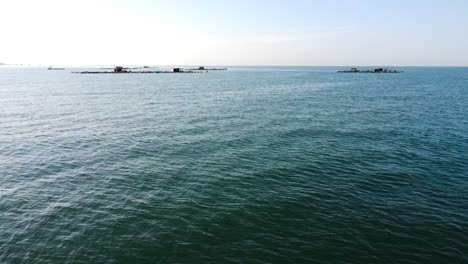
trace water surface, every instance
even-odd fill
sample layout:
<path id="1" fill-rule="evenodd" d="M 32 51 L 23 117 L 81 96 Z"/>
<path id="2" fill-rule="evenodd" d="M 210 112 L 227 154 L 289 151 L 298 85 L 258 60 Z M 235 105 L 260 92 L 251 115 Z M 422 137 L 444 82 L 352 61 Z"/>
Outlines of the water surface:
<path id="1" fill-rule="evenodd" d="M 1 67 L 0 72 L 0 263 L 464 263 L 468 262 L 467 138 L 468 68 L 399 68 L 404 74 L 339 74 L 336 67 L 234 67 L 229 70 L 197 74 L 156 74 L 78 75 L 66 71 L 48 71 L 43 68 L 15 68 Z"/>

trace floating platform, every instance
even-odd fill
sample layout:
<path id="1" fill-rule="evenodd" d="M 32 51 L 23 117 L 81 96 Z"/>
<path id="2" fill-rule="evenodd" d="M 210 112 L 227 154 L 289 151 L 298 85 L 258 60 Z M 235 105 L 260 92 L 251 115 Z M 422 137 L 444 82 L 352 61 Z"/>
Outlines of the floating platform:
<path id="1" fill-rule="evenodd" d="M 395 70 L 391 70 L 384 68 L 378 68 L 371 70 L 359 70 L 356 68 L 352 68 L 349 70 L 338 71 L 338 73 L 401 73 L 401 71 Z"/>
<path id="2" fill-rule="evenodd" d="M 202 66 L 198 67 L 200 68 L 195 68 L 189 69 L 187 70 L 197 71 L 195 70 L 204 71 L 210 71 L 223 70 L 227 70 L 227 68 L 206 68 Z"/>
<path id="3" fill-rule="evenodd" d="M 181 68 L 173 68 L 169 71 L 160 71 L 162 70 L 154 71 L 145 70 L 143 71 L 132 71 L 127 69 L 142 69 L 140 68 L 126 68 L 121 66 L 117 66 L 113 68 L 113 71 L 89 71 L 73 72 L 71 73 L 80 74 L 145 74 L 166 73 L 202 73 L 202 71 L 191 70 L 185 70 Z M 149 68 L 149 66 L 145 66 L 142 68 Z"/>
<path id="4" fill-rule="evenodd" d="M 78 74 L 148 74 L 167 73 L 203 73 L 199 71 L 124 71 L 120 72 L 108 71 L 82 71 L 80 72 L 73 72 L 71 73 Z"/>

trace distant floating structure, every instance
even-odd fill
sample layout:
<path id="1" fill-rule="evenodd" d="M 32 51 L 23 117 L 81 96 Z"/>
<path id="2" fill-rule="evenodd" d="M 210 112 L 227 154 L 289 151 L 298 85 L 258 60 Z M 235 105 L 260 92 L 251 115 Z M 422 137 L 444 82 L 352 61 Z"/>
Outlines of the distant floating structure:
<path id="1" fill-rule="evenodd" d="M 103 68 L 106 69 L 112 69 L 112 71 L 89 71 L 73 72 L 71 73 L 80 74 L 117 74 L 144 73 L 201 73 L 201 71 L 197 71 L 189 70 L 185 71 L 184 69 L 180 68 L 172 68 L 171 70 L 165 71 L 150 71 L 146 70 L 142 71 L 133 71 L 128 69 L 139 69 L 137 68 L 127 68 L 120 66 L 116 66 L 113 68 Z M 149 66 L 144 66 L 145 69 L 149 68 Z"/>
<path id="2" fill-rule="evenodd" d="M 197 68 L 187 69 L 190 70 L 198 70 L 203 71 L 222 70 L 227 70 L 227 68 L 206 68 L 203 66 L 201 66 Z"/>
<path id="3" fill-rule="evenodd" d="M 359 70 L 356 68 L 352 68 L 349 70 L 337 71 L 340 73 L 399 73 L 402 71 L 395 70 L 391 70 L 384 68 L 378 68 L 371 70 Z"/>
<path id="4" fill-rule="evenodd" d="M 113 68 L 113 72 L 118 73 L 129 72 L 121 66 L 117 66 Z"/>

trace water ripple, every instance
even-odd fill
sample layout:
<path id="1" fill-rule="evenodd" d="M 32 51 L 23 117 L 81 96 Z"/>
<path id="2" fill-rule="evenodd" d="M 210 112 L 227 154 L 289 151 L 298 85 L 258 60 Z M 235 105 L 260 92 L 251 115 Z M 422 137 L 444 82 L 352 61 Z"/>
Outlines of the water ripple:
<path id="1" fill-rule="evenodd" d="M 258 68 L 254 70 L 240 69 L 200 75 L 82 76 L 59 72 L 50 73 L 41 69 L 0 69 L 0 263 L 256 263 L 464 263 L 468 261 L 466 252 L 468 217 L 466 153 L 467 149 L 466 88 L 468 73 L 465 69 L 408 68 L 401 75 L 338 75 L 328 68 Z"/>

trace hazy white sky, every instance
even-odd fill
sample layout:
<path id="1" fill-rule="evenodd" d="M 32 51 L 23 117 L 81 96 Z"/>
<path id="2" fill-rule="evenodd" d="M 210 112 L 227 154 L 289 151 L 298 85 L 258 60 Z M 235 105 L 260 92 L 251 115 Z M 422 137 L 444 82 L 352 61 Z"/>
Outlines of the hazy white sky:
<path id="1" fill-rule="evenodd" d="M 287 1 L 271 0 L 225 0 L 190 0 L 164 1 L 136 0 L 129 1 L 91 0 L 70 1 L 62 0 L 0 0 L 0 62 L 13 63 L 53 65 L 111 65 L 115 64 L 152 65 L 423 65 L 468 66 L 468 0 L 439 1 L 399 0 L 386 1 L 332 0 L 291 0 Z"/>

